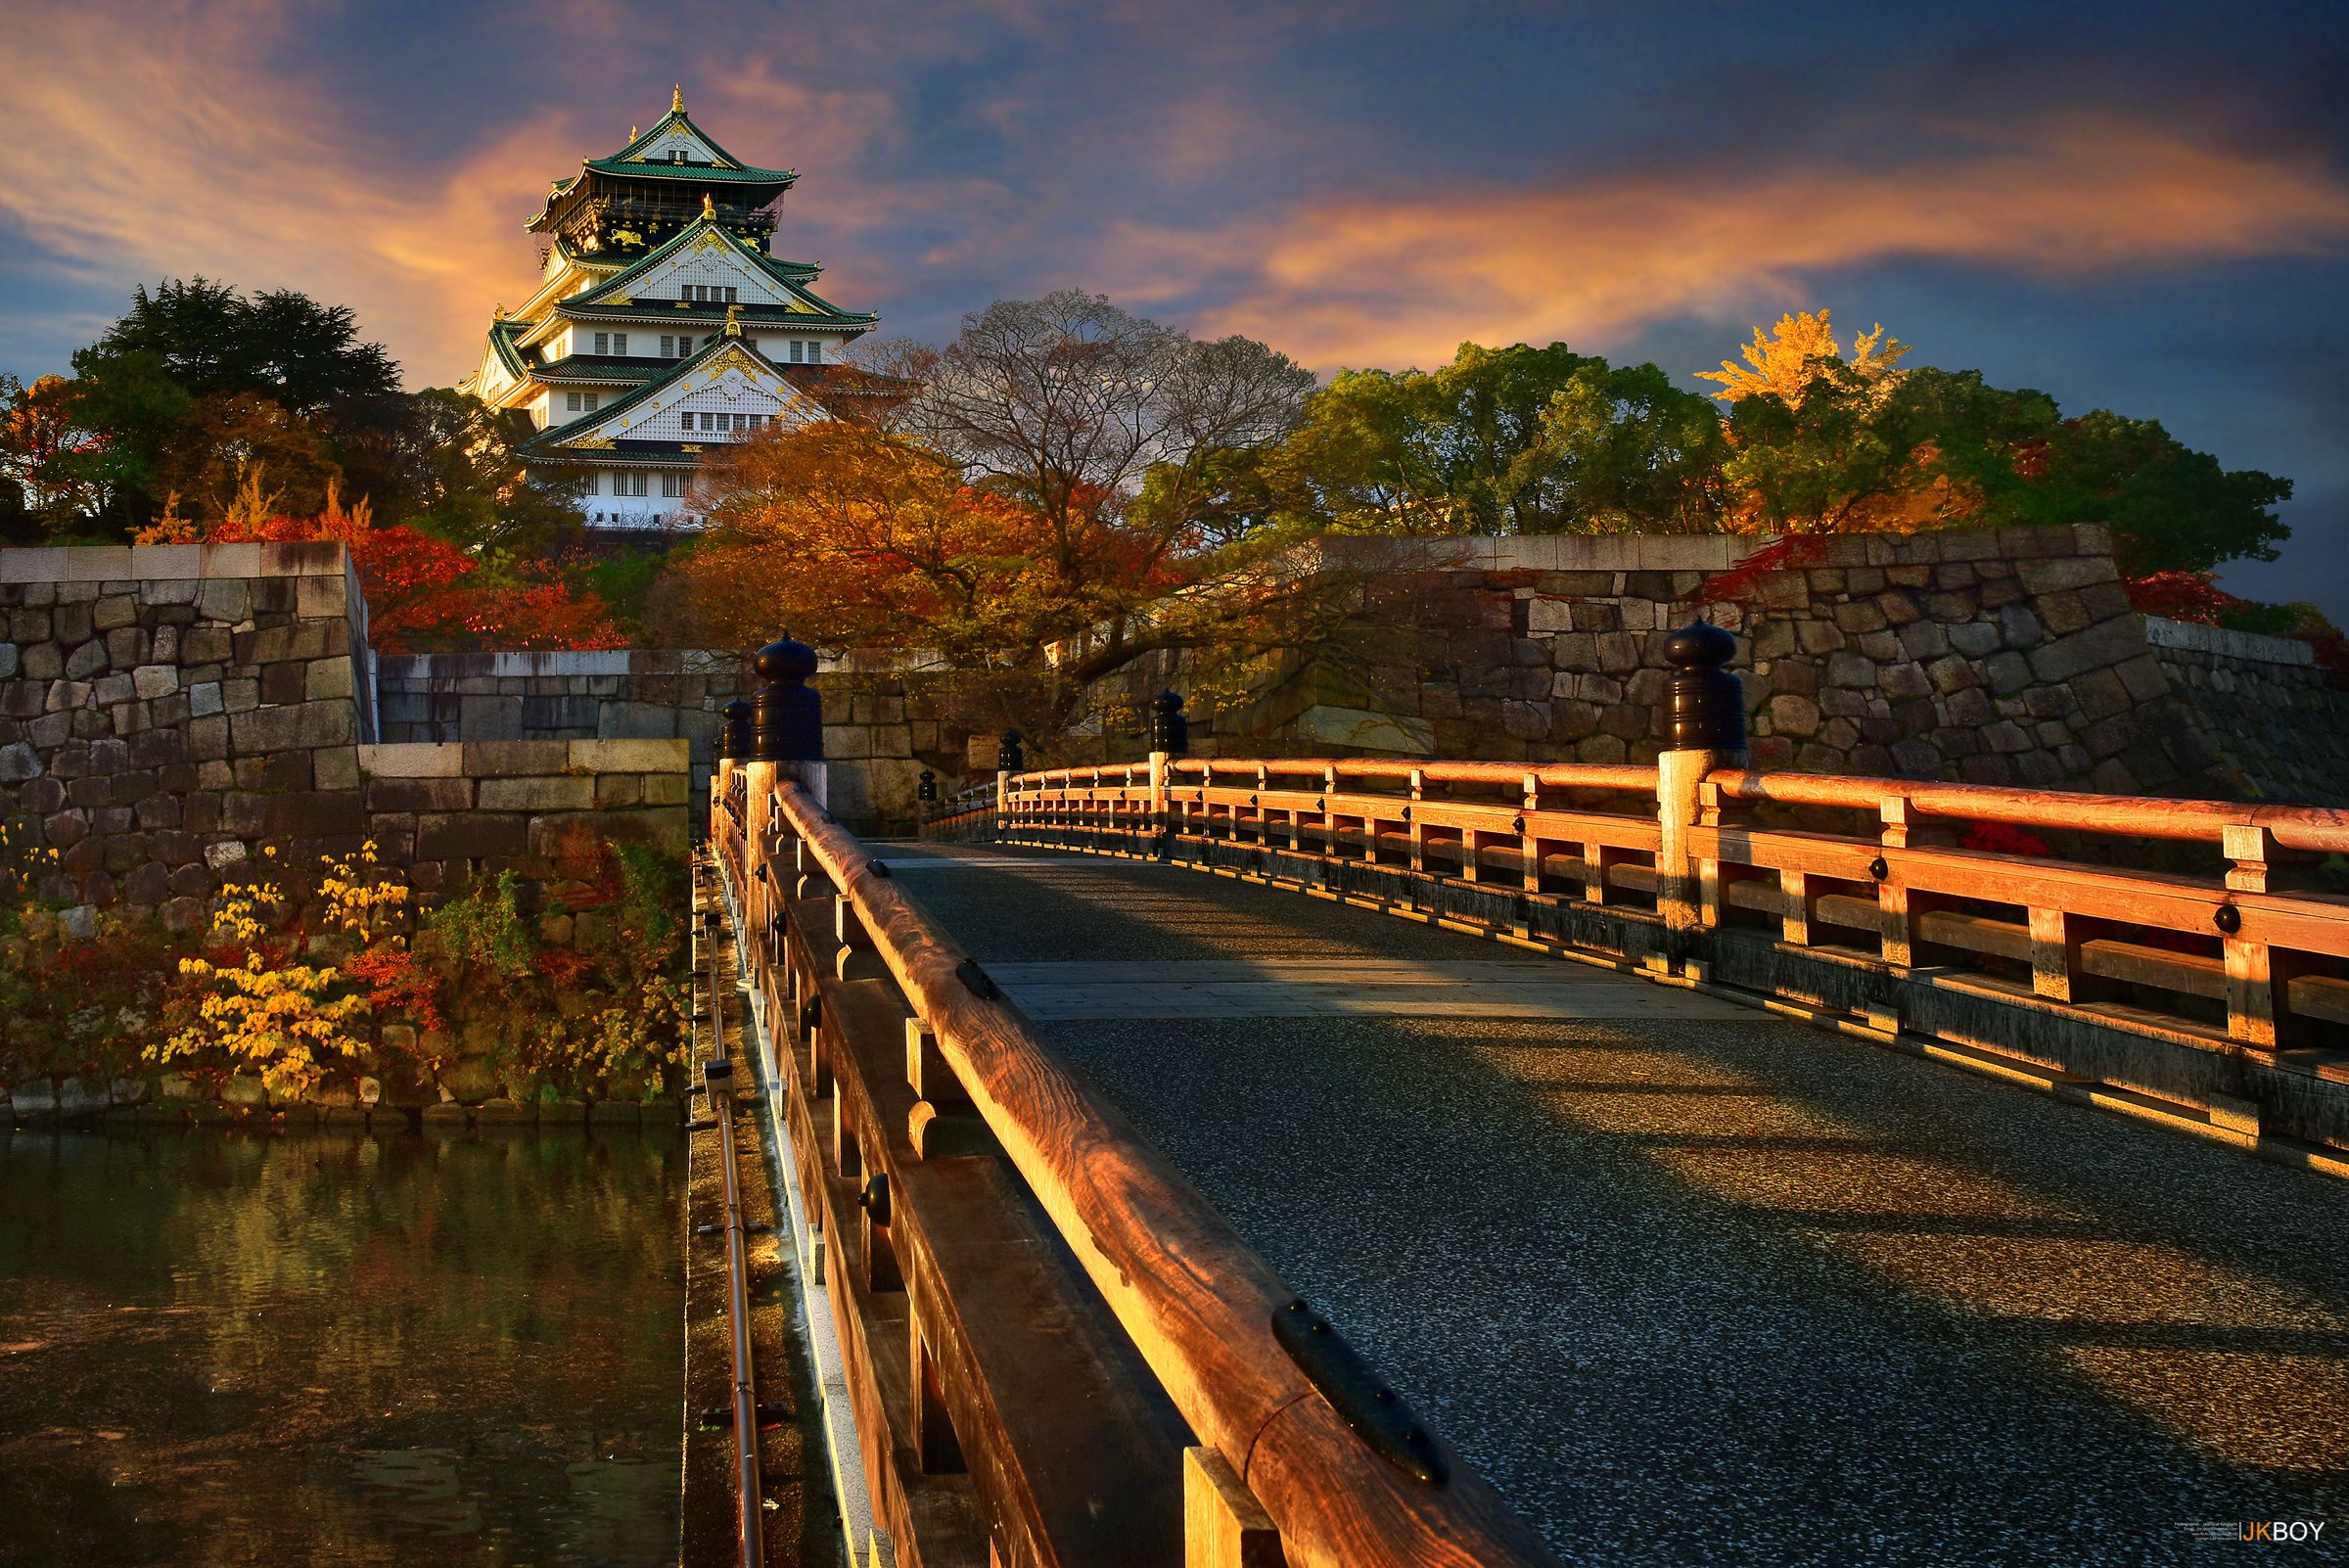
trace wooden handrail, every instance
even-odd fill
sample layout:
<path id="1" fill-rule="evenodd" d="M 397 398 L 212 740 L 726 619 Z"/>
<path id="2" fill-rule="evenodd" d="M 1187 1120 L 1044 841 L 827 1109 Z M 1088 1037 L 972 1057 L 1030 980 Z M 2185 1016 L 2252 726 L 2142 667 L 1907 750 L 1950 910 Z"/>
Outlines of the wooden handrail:
<path id="1" fill-rule="evenodd" d="M 1197 1192 L 1002 1002 L 981 996 L 962 977 L 965 959 L 872 863 L 868 852 L 788 780 L 774 790 L 773 808 L 849 904 L 978 1111 L 1175 1407 L 1201 1440 L 1221 1453 L 1270 1516 L 1292 1568 L 1465 1568 L 1471 1564 L 1547 1564 L 1555 1559 L 1484 1480 L 1454 1461 L 1447 1484 L 1421 1482 L 1378 1455 L 1349 1427 L 1274 1338 L 1273 1318 L 1296 1295 Z"/>
<path id="2" fill-rule="evenodd" d="M 1353 758 L 1335 759 L 1270 759 L 1180 758 L 1172 761 L 1170 769 L 1176 774 L 1259 770 L 1281 775 L 1319 774 L 1348 778 L 1389 778 L 1406 781 L 1415 774 L 1430 782 L 1466 782 L 1517 784 L 1531 777 L 1543 786 L 1652 792 L 1657 786 L 1657 769 L 1652 765 L 1541 762 L 1419 761 Z"/>
<path id="3" fill-rule="evenodd" d="M 2330 853 L 2349 853 L 2349 811 L 2311 807 L 2155 799 L 2076 792 L 1928 782 L 1885 778 L 1720 769 L 1707 777 L 1725 796 L 1742 801 L 1877 810 L 1885 800 L 1901 800 L 1919 815 L 2165 840 L 2220 843 L 2229 826 L 2263 827 L 2280 847 Z"/>

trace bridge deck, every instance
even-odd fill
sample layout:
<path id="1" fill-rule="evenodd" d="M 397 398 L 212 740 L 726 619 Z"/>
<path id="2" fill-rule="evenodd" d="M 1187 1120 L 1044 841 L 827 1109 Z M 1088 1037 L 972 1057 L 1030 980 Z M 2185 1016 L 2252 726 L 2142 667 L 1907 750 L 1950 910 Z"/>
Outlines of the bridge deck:
<path id="1" fill-rule="evenodd" d="M 2349 1186 L 1699 995 L 1281 891 L 1142 862 L 1010 849 L 894 845 L 881 851 L 910 892 L 1233 1222 L 1571 1560 L 1618 1563 L 2141 1563 L 2196 1560 L 2207 1550 L 2183 1524 L 2328 1518 L 2327 1548 L 2349 1516 Z"/>

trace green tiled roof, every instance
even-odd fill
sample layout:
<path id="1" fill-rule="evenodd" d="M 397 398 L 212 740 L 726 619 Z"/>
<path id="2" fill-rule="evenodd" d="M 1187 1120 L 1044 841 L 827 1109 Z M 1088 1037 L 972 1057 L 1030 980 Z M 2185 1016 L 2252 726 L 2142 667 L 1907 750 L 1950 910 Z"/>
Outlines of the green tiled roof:
<path id="1" fill-rule="evenodd" d="M 489 333 L 490 343 L 501 363 L 517 378 L 527 379 L 531 371 L 515 346 L 516 338 L 529 327 L 530 322 L 493 320 Z"/>
<path id="2" fill-rule="evenodd" d="M 816 307 L 821 316 L 790 313 L 788 319 L 813 324 L 870 326 L 878 322 L 876 313 L 844 312 L 803 286 L 822 270 L 813 264 L 780 261 L 746 244 L 715 221 L 705 217 L 687 225 L 612 277 L 556 305 L 557 312 L 570 317 L 576 310 L 605 308 L 646 313 L 646 306 L 602 306 L 603 296 L 627 292 L 628 282 L 703 233 L 714 233 L 792 295 Z M 745 305 L 747 319 L 786 319 L 786 312 Z M 679 319 L 692 319 L 697 307 L 688 305 L 679 311 Z M 722 317 L 723 306 L 700 306 Z M 661 314 L 676 306 L 671 300 Z"/>
<path id="3" fill-rule="evenodd" d="M 601 356 L 573 354 L 562 359 L 534 367 L 530 373 L 538 380 L 571 380 L 606 383 L 637 383 L 659 374 L 677 361 L 652 356 Z"/>
<path id="4" fill-rule="evenodd" d="M 603 172 L 632 175 L 650 170 L 663 171 L 681 176 L 694 175 L 739 181 L 790 183 L 796 179 L 796 171 L 755 168 L 742 162 L 694 122 L 681 108 L 673 108 L 665 117 L 617 153 L 604 159 L 587 161 L 586 166 Z M 672 129 L 682 128 L 697 138 L 730 167 L 688 164 L 648 163 L 634 161 L 632 156 Z"/>
<path id="5" fill-rule="evenodd" d="M 689 180 L 699 183 L 790 185 L 796 181 L 796 171 L 750 168 L 730 168 L 708 164 L 620 161 L 615 159 L 587 160 L 582 167 L 596 172 L 617 177 Z"/>

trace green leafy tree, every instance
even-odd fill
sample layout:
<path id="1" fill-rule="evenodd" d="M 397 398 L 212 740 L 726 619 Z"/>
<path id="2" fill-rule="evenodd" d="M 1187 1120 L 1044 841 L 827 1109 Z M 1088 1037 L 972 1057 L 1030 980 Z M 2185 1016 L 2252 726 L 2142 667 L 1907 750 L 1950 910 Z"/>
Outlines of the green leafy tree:
<path id="1" fill-rule="evenodd" d="M 2051 438 L 2059 429 L 2056 405 L 2044 392 L 1990 389 L 1978 373 L 1916 367 L 1891 385 L 1834 359 L 1813 358 L 1814 376 L 1797 404 L 1766 392 L 1740 397 L 1733 405 L 1727 433 L 1732 453 L 1723 468 L 1731 527 L 1746 532 L 1911 531 L 1922 528 L 1992 525 L 2025 520 L 2027 484 L 2016 455 Z"/>
<path id="2" fill-rule="evenodd" d="M 2102 522 L 2112 527 L 2123 571 L 2132 577 L 2162 572 L 2206 572 L 2233 558 L 2276 559 L 2276 547 L 2289 532 L 2273 508 L 2292 494 L 2291 481 L 2257 471 L 2225 471 L 2214 456 L 2185 447 L 2156 421 L 2129 419 L 2102 409 L 2062 423 L 2043 450 L 2019 454 L 2030 475 L 2023 519 L 2049 523 Z"/>
<path id="3" fill-rule="evenodd" d="M 1596 360 L 1576 370 L 1543 411 L 1539 439 L 1511 464 L 1506 481 L 1524 515 L 1560 525 L 1558 530 L 1575 532 L 1709 531 L 1720 526 L 1720 470 L 1727 450 L 1721 419 L 1704 396 L 1673 387 L 1667 375 L 1652 363 L 1609 369 Z"/>
<path id="4" fill-rule="evenodd" d="M 153 356 L 167 377 L 192 393 L 251 393 L 265 397 L 299 417 L 320 414 L 341 400 L 374 397 L 399 390 L 399 369 L 382 345 L 359 342 L 354 312 L 347 306 L 323 304 L 294 291 L 267 291 L 248 298 L 234 288 L 200 276 L 137 289 L 131 308 L 94 346 L 74 355 L 76 373 L 87 376 L 99 361 L 128 355 Z"/>

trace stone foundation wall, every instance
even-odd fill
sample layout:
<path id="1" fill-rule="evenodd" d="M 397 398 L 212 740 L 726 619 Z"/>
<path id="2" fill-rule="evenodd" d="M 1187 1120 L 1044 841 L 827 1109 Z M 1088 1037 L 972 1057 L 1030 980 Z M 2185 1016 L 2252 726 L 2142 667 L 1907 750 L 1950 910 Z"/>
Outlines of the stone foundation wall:
<path id="1" fill-rule="evenodd" d="M 2230 794 L 2336 806 L 2349 805 L 2349 692 L 2340 679 L 2319 666 L 2311 645 L 2292 639 L 2250 634 L 2147 617 L 2145 632 L 2172 689 L 2190 713 L 2234 785 Z"/>
<path id="2" fill-rule="evenodd" d="M 39 897 L 87 913 L 116 903 L 159 910 L 178 929 L 198 926 L 224 871 L 262 837 L 331 853 L 354 848 L 362 837 L 357 754 L 370 716 L 354 681 L 353 647 L 364 645 L 365 619 L 356 579 L 340 545 L 236 544 L 222 546 L 0 549 L 0 809 L 12 856 L 57 853 L 31 868 Z"/>
<path id="3" fill-rule="evenodd" d="M 1329 540 L 1315 545 L 1319 568 L 1367 585 L 1383 622 L 1341 652 L 1287 664 L 1237 709 L 1193 716 L 1194 749 L 1609 762 L 1651 761 L 1662 747 L 1667 633 L 1703 613 L 1737 634 L 1756 766 L 2128 793 L 2266 797 L 2328 804 L 2349 802 L 2349 774 L 2331 741 L 2349 728 L 2349 695 L 2310 663 L 2280 665 L 2234 646 L 2166 644 L 2129 605 L 2104 528 L 2089 526 L 1760 540 L 1727 536 L 1515 537 L 1419 541 Z M 1128 710 L 1164 685 L 1186 686 L 1187 661 L 1167 656 L 1124 673 L 1107 696 Z"/>
<path id="4" fill-rule="evenodd" d="M 753 690 L 748 653 L 720 650 L 384 656 L 375 661 L 375 685 L 385 741 L 488 742 L 522 740 L 683 738 L 691 748 L 693 805 L 705 809 L 725 703 Z M 919 674 L 853 658 L 827 660 L 811 684 L 823 696 L 833 813 L 854 832 L 882 834 L 908 830 L 918 818 L 916 793 L 919 771 L 928 766 L 950 780 L 963 772 L 966 736 L 926 699 Z"/>
<path id="5" fill-rule="evenodd" d="M 360 747 L 357 757 L 366 836 L 376 842 L 381 861 L 405 868 L 421 899 L 461 887 L 474 876 L 513 869 L 529 880 L 546 876 L 564 834 L 583 827 L 617 842 L 648 845 L 682 857 L 691 846 L 687 742 L 672 740 L 392 743 Z"/>

